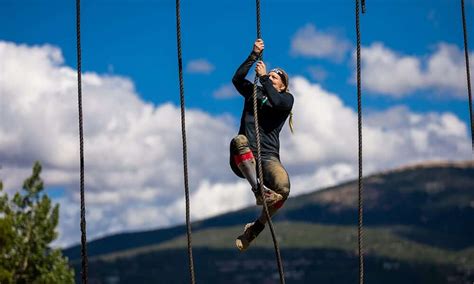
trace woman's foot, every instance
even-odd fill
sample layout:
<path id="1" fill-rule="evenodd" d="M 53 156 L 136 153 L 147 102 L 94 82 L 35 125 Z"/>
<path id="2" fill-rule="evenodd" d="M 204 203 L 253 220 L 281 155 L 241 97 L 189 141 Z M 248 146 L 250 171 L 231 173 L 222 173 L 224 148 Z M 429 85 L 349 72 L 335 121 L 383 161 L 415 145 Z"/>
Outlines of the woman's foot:
<path id="1" fill-rule="evenodd" d="M 256 238 L 265 227 L 266 226 L 257 220 L 256 222 L 246 224 L 244 228 L 244 233 L 237 238 L 235 243 L 237 247 L 240 251 L 244 251 L 249 247 L 251 242 Z"/>
<path id="2" fill-rule="evenodd" d="M 284 198 L 281 194 L 277 193 L 274 191 L 265 186 L 262 186 L 265 188 L 263 188 L 265 196 L 265 200 L 267 204 L 267 206 L 271 206 L 280 201 Z M 254 193 L 256 200 L 256 204 L 259 205 L 263 205 L 264 199 L 261 194 L 260 189 L 251 189 Z"/>

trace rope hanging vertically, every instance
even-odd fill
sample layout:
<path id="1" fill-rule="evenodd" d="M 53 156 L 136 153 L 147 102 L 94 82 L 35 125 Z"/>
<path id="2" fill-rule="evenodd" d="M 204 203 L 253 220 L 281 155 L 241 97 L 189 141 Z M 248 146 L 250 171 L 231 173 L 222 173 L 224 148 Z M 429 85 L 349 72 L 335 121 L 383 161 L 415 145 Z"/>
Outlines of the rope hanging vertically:
<path id="1" fill-rule="evenodd" d="M 469 55 L 468 42 L 467 31 L 466 22 L 465 9 L 464 0 L 461 0 L 462 19 L 463 27 L 464 42 L 465 58 L 466 69 L 467 81 L 468 94 L 469 104 L 469 112 L 471 127 L 471 143 L 472 155 L 474 155 L 474 125 L 473 120 L 472 97 L 471 89 L 470 74 L 470 70 Z"/>
<path id="2" fill-rule="evenodd" d="M 81 57 L 80 22 L 80 0 L 76 0 L 76 24 L 77 46 L 77 67 L 78 89 L 78 101 L 79 123 L 80 156 L 80 214 L 81 244 L 81 262 L 82 268 L 81 273 L 82 283 L 88 283 L 88 268 L 87 247 L 86 228 L 85 205 L 84 182 L 84 148 L 83 125 L 82 96 L 81 69 Z"/>
<path id="3" fill-rule="evenodd" d="M 182 58 L 181 37 L 181 30 L 180 7 L 180 0 L 176 0 L 176 13 L 177 35 L 178 64 L 179 72 L 180 95 L 181 111 L 181 126 L 182 132 L 183 154 L 183 164 L 184 178 L 185 192 L 186 214 L 187 241 L 189 265 L 189 268 L 191 283 L 195 284 L 194 266 L 193 262 L 192 247 L 190 215 L 190 210 L 189 187 L 188 178 L 187 155 L 187 150 L 185 122 L 185 106 L 184 87 Z"/>
<path id="4" fill-rule="evenodd" d="M 266 215 L 271 233 L 274 245 L 279 273 L 280 279 L 280 283 L 284 284 L 285 280 L 281 256 L 273 225 L 266 201 L 264 192 L 263 187 L 263 174 L 261 158 L 261 152 L 260 135 L 258 119 L 257 94 L 257 90 L 258 74 L 255 75 L 253 90 L 253 109 L 255 125 L 255 129 L 257 149 L 257 165 L 259 182 L 259 190 L 262 195 L 264 200 L 263 204 Z M 260 4 L 260 0 L 256 0 L 256 6 L 257 28 L 257 38 L 261 38 Z M 262 54 L 260 54 L 258 60 L 262 60 Z"/>
<path id="5" fill-rule="evenodd" d="M 361 46 L 360 25 L 360 14 L 359 1 L 361 1 L 362 8 L 362 12 L 365 13 L 365 0 L 355 0 L 356 4 L 356 24 L 357 46 L 357 86 L 358 108 L 358 154 L 359 167 L 358 186 L 358 242 L 359 264 L 359 283 L 362 284 L 364 283 L 364 268 L 363 245 L 363 201 L 362 168 L 362 111 L 361 96 L 362 98 L 361 89 L 361 51 L 360 44 Z"/>

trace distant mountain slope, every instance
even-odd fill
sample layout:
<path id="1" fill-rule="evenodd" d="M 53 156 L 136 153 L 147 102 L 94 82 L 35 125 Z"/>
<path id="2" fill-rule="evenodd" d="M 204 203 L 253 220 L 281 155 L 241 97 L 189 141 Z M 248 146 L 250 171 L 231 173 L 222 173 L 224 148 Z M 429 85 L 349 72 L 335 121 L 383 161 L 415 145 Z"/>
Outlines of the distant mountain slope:
<path id="1" fill-rule="evenodd" d="M 460 250 L 474 245 L 474 161 L 460 162 L 425 163 L 401 168 L 377 174 L 364 178 L 364 222 L 366 227 L 400 225 L 406 228 L 399 230 L 397 234 L 410 240 L 439 248 Z M 357 225 L 357 180 L 311 193 L 290 198 L 281 212 L 274 221 L 303 222 L 337 225 Z M 168 241 L 185 233 L 184 225 L 171 228 L 142 232 L 118 234 L 89 242 L 88 247 L 89 257 L 158 244 Z M 258 211 L 258 207 L 252 207 L 226 214 L 193 223 L 193 232 L 196 233 L 207 228 L 241 225 L 254 219 Z M 64 250 L 65 255 L 72 259 L 80 258 L 79 245 Z M 409 230 L 408 227 L 415 227 L 420 230 Z"/>
<path id="2" fill-rule="evenodd" d="M 368 227 L 377 226 L 400 225 L 416 227 L 423 230 L 418 231 L 414 234 L 405 231 L 400 233 L 407 238 L 443 248 L 456 249 L 462 249 L 474 245 L 474 162 L 465 162 L 461 163 L 438 163 L 422 164 L 398 169 L 370 176 L 364 179 L 364 225 Z M 356 224 L 357 212 L 357 182 L 355 181 L 296 198 L 289 203 L 283 217 L 287 220 L 311 222 L 329 224 Z"/>
<path id="3" fill-rule="evenodd" d="M 427 163 L 391 170 L 364 178 L 364 243 L 366 284 L 426 283 L 433 284 L 455 283 L 474 284 L 474 162 L 458 162 L 454 163 Z M 357 230 L 357 181 L 351 181 L 340 185 L 289 199 L 284 209 L 274 220 L 284 263 L 287 283 L 358 283 Z M 97 283 L 189 283 L 186 249 L 186 237 L 184 225 L 172 228 L 136 233 L 121 234 L 89 242 L 89 281 Z M 247 252 L 239 253 L 234 246 L 234 238 L 241 233 L 243 224 L 254 219 L 258 212 L 257 206 L 244 209 L 193 223 L 193 248 L 197 283 L 278 283 L 278 276 L 270 233 L 266 229 Z M 79 246 L 64 251 L 73 261 L 78 282 L 80 277 Z"/>

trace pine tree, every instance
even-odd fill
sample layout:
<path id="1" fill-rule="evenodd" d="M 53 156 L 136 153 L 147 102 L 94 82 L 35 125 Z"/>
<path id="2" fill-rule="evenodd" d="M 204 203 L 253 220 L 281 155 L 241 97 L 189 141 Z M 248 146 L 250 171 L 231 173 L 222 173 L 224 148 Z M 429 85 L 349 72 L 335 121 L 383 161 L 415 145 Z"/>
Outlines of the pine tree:
<path id="1" fill-rule="evenodd" d="M 49 247 L 50 243 L 57 238 L 56 228 L 59 220 L 59 205 L 52 205 L 51 199 L 43 192 L 44 185 L 40 176 L 41 170 L 40 162 L 35 162 L 32 175 L 24 181 L 22 193 L 17 192 L 11 200 L 6 193 L 0 196 L 0 283 L 74 283 L 74 272 L 69 266 L 66 258 L 62 256 L 60 250 Z M 0 180 L 0 192 L 4 189 Z"/>

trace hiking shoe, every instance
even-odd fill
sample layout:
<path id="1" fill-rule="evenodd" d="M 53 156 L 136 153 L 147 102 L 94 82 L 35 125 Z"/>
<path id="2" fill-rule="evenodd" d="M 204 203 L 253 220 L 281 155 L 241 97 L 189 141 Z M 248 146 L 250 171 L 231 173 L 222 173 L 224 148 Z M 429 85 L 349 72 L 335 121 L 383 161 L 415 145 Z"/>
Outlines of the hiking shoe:
<path id="1" fill-rule="evenodd" d="M 256 222 L 249 223 L 245 225 L 243 234 L 238 237 L 235 242 L 237 247 L 240 251 L 244 251 L 249 247 L 251 242 L 256 238 L 265 227 L 266 226 L 258 221 L 254 221 Z"/>
<path id="2" fill-rule="evenodd" d="M 280 201 L 284 198 L 282 195 L 264 186 L 263 191 L 264 189 L 265 199 L 267 206 L 271 206 Z M 264 200 L 259 189 L 254 190 L 253 188 L 252 190 L 254 193 L 256 200 L 256 204 L 259 205 L 263 205 Z"/>

